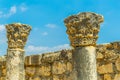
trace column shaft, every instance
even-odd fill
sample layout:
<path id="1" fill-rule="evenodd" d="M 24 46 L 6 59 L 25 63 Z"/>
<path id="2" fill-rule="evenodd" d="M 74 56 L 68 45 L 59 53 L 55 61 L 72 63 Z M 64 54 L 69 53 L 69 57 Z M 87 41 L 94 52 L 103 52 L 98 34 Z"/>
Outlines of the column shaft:
<path id="1" fill-rule="evenodd" d="M 7 56 L 6 67 L 7 72 L 6 76 L 6 80 L 25 80 L 25 76 L 24 63 L 24 52 L 25 54 L 24 49 L 24 47 L 27 41 L 28 36 L 30 32 L 31 28 L 29 25 L 22 24 L 18 23 L 13 23 L 15 24 L 10 24 L 6 25 L 7 32 L 8 44 Z"/>
<path id="2" fill-rule="evenodd" d="M 69 36 L 70 42 L 72 47 L 73 45 L 74 49 L 73 58 L 75 65 L 74 64 L 75 68 L 75 72 L 77 72 L 77 80 L 97 80 L 96 63 L 96 59 L 95 55 L 96 53 L 95 49 L 97 38 L 98 40 L 98 35 L 100 28 L 100 23 L 104 22 L 103 21 L 103 17 L 100 15 L 95 13 L 89 12 L 82 12 L 84 13 L 80 13 L 76 15 L 73 15 L 65 19 L 64 21 L 67 28 L 67 33 Z"/>
<path id="3" fill-rule="evenodd" d="M 78 79 L 76 80 L 97 80 L 96 64 L 96 51 L 95 47 L 91 46 L 86 46 L 88 47 L 77 47 L 74 51 L 73 55 L 73 59 L 75 63 L 75 69 L 77 73 L 77 77 Z"/>
<path id="4" fill-rule="evenodd" d="M 6 80 L 25 80 L 25 76 L 24 78 L 25 74 L 24 69 L 24 51 L 20 50 L 10 49 L 8 49 L 7 58 L 7 62 L 6 67 L 7 65 L 7 75 Z"/>

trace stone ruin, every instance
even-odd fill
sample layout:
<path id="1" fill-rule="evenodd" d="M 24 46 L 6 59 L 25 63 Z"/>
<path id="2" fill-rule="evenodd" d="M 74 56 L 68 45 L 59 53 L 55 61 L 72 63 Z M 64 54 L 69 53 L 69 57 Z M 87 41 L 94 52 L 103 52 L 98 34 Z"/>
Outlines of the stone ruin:
<path id="1" fill-rule="evenodd" d="M 5 56 L 1 56 L 0 59 L 0 80 L 120 80 L 120 42 L 113 42 L 105 44 L 96 44 L 97 38 L 98 40 L 98 35 L 100 27 L 100 23 L 103 22 L 103 18 L 101 15 L 89 12 L 83 12 L 85 13 L 80 13 L 76 15 L 73 15 L 69 17 L 64 20 L 65 26 L 67 27 L 67 31 L 66 31 L 69 36 L 69 37 L 71 44 L 70 44 L 73 48 L 74 49 L 66 50 L 62 50 L 60 51 L 47 53 L 35 55 L 25 56 L 25 52 L 24 47 L 26 43 L 28 35 L 29 35 L 31 28 L 29 25 L 21 24 L 20 23 L 10 24 L 6 25 L 7 32 L 8 44 L 7 55 Z"/>

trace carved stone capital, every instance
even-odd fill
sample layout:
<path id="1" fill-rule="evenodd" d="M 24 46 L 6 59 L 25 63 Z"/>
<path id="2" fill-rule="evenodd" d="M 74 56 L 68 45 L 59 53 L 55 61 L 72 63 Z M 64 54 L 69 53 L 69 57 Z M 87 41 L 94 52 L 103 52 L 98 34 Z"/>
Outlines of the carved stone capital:
<path id="1" fill-rule="evenodd" d="M 28 36 L 30 32 L 31 28 L 29 25 L 17 23 L 13 23 L 15 24 L 10 24 L 6 25 L 7 32 L 8 44 L 8 48 L 11 49 L 23 49 L 26 43 Z"/>
<path id="2" fill-rule="evenodd" d="M 101 16 L 101 15 L 90 12 L 85 12 L 75 15 L 70 16 L 64 20 L 65 26 L 67 27 L 67 31 L 66 31 L 69 36 L 70 42 L 71 42 L 71 46 L 75 47 L 84 46 L 95 46 L 96 44 L 97 39 L 98 37 L 98 33 L 100 29 L 100 23 L 104 22 L 103 21 L 103 16 Z"/>

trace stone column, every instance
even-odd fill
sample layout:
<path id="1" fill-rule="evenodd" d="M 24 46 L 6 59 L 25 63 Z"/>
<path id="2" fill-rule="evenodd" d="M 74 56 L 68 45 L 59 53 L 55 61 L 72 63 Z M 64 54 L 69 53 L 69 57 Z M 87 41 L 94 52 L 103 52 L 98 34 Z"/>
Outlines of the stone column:
<path id="1" fill-rule="evenodd" d="M 31 28 L 29 25 L 28 25 L 17 23 L 13 24 L 10 24 L 6 25 L 7 32 L 8 44 L 7 56 L 6 69 L 7 73 L 6 76 L 6 80 L 25 80 L 24 60 L 24 52 L 25 54 L 24 47 L 26 43 L 27 39 L 27 38 L 30 32 Z"/>
<path id="2" fill-rule="evenodd" d="M 100 29 L 100 23 L 103 22 L 103 17 L 101 15 L 89 12 L 85 12 L 75 15 L 73 15 L 65 19 L 64 22 L 67 28 L 67 34 L 69 35 L 70 43 L 71 41 L 71 46 L 75 47 L 74 48 L 73 57 L 75 70 L 77 74 L 77 79 L 74 80 L 97 80 L 96 62 L 96 51 L 95 46 L 96 48 L 96 42 L 98 37 L 98 33 Z"/>

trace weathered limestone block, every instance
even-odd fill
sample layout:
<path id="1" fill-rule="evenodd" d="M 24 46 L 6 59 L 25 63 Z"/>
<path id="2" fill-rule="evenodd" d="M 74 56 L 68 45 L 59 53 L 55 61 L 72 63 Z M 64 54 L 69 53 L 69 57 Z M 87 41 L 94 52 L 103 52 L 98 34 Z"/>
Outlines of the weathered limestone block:
<path id="1" fill-rule="evenodd" d="M 26 67 L 25 72 L 27 73 L 25 74 L 31 77 L 35 75 L 35 67 Z"/>
<path id="2" fill-rule="evenodd" d="M 106 48 L 104 55 L 105 58 L 110 58 L 116 55 L 115 51 L 113 50 L 107 50 Z"/>
<path id="3" fill-rule="evenodd" d="M 115 63 L 117 70 L 120 71 L 120 58 L 118 58 Z"/>
<path id="4" fill-rule="evenodd" d="M 111 63 L 108 64 L 97 67 L 99 68 L 97 69 L 99 74 L 112 73 L 113 73 L 113 64 Z"/>
<path id="5" fill-rule="evenodd" d="M 120 74 L 116 74 L 114 80 L 120 80 Z"/>
<path id="6" fill-rule="evenodd" d="M 103 64 L 104 63 L 114 63 L 119 56 L 120 49 L 116 48 L 120 46 L 114 47 L 114 44 L 113 46 L 114 43 L 114 42 L 112 43 L 102 44 L 101 45 L 97 45 L 97 50 L 96 48 L 97 52 L 97 57 L 100 57 L 96 59 L 99 60 L 101 60 L 101 62 L 103 58 Z M 119 42 L 115 42 L 116 44 L 117 43 Z M 101 56 L 101 54 L 102 54 L 102 55 Z"/>
<path id="7" fill-rule="evenodd" d="M 66 70 L 66 63 L 65 65 L 64 61 L 55 61 L 52 66 L 52 73 L 55 74 L 63 74 Z"/>
<path id="8" fill-rule="evenodd" d="M 67 62 L 67 69 L 65 69 L 69 72 L 72 72 L 73 68 L 73 64 L 69 62 Z"/>
<path id="9" fill-rule="evenodd" d="M 69 75 L 63 74 L 61 75 L 53 75 L 53 79 L 51 80 L 76 80 L 74 77 L 74 75 L 70 74 Z"/>
<path id="10" fill-rule="evenodd" d="M 76 80 L 76 76 L 75 73 L 71 73 L 69 74 L 64 74 L 64 76 L 62 80 Z"/>
<path id="11" fill-rule="evenodd" d="M 25 65 L 27 66 L 32 65 L 31 62 L 31 56 L 26 56 L 25 59 Z"/>
<path id="12" fill-rule="evenodd" d="M 50 76 L 51 74 L 51 65 L 50 64 L 46 64 L 38 67 L 36 67 L 36 75 L 43 76 Z"/>
<path id="13" fill-rule="evenodd" d="M 5 80 L 7 78 L 5 77 L 1 77 L 0 80 Z"/>
<path id="14" fill-rule="evenodd" d="M 120 50 L 120 42 L 118 41 L 116 42 L 112 42 L 111 44 L 113 49 L 116 50 Z"/>
<path id="15" fill-rule="evenodd" d="M 106 45 L 110 45 L 108 44 L 103 44 L 105 45 L 101 44 L 99 45 L 97 45 L 96 48 L 96 52 L 97 54 L 102 53 L 104 53 L 105 52 L 107 48 Z"/>
<path id="16" fill-rule="evenodd" d="M 60 80 L 58 76 L 54 75 L 53 76 L 53 80 Z"/>
<path id="17" fill-rule="evenodd" d="M 29 79 L 27 80 L 34 80 L 34 78 L 33 77 L 29 77 Z"/>
<path id="18" fill-rule="evenodd" d="M 0 66 L 5 60 L 6 62 L 6 56 L 0 56 Z"/>
<path id="19" fill-rule="evenodd" d="M 2 71 L 1 75 L 2 73 L 2 76 L 6 76 L 6 69 L 4 68 L 3 67 L 1 71 Z"/>
<path id="20" fill-rule="evenodd" d="M 54 80 L 50 77 L 42 77 L 41 80 Z"/>
<path id="21" fill-rule="evenodd" d="M 5 77 L 6 75 L 6 56 L 0 56 L 0 77 Z"/>
<path id="22" fill-rule="evenodd" d="M 96 80 L 104 80 L 104 77 L 103 77 L 99 75 L 97 77 L 98 79 Z"/>
<path id="23" fill-rule="evenodd" d="M 25 71 L 25 80 L 29 80 L 29 77 L 31 77 L 27 75 Z"/>
<path id="24" fill-rule="evenodd" d="M 65 80 L 63 78 L 65 77 L 62 75 L 53 75 L 53 80 Z"/>
<path id="25" fill-rule="evenodd" d="M 99 59 L 103 59 L 104 58 L 103 54 L 99 53 L 98 52 L 96 58 Z"/>
<path id="26" fill-rule="evenodd" d="M 0 65 L 0 78 L 2 75 L 2 69 Z"/>
<path id="27" fill-rule="evenodd" d="M 61 50 L 63 51 L 59 51 L 61 52 L 60 56 L 60 60 L 67 60 L 65 61 L 69 60 L 67 61 L 72 61 L 72 54 L 73 50 Z"/>
<path id="28" fill-rule="evenodd" d="M 43 54 L 42 62 L 52 63 L 53 62 L 60 59 L 60 52 L 55 52 L 57 53 L 51 53 Z"/>
<path id="29" fill-rule="evenodd" d="M 31 65 L 40 65 L 41 63 L 42 55 L 32 55 L 31 58 Z"/>
<path id="30" fill-rule="evenodd" d="M 111 77 L 111 75 L 109 74 L 104 74 L 104 80 L 112 80 Z"/>
<path id="31" fill-rule="evenodd" d="M 6 75 L 6 68 L 1 66 L 0 67 L 0 77 L 5 77 Z"/>
<path id="32" fill-rule="evenodd" d="M 72 56 L 73 50 L 68 50 L 67 53 L 68 60 L 71 60 L 72 58 Z"/>
<path id="33" fill-rule="evenodd" d="M 42 79 L 38 76 L 39 77 L 34 77 L 33 80 L 40 80 Z"/>

